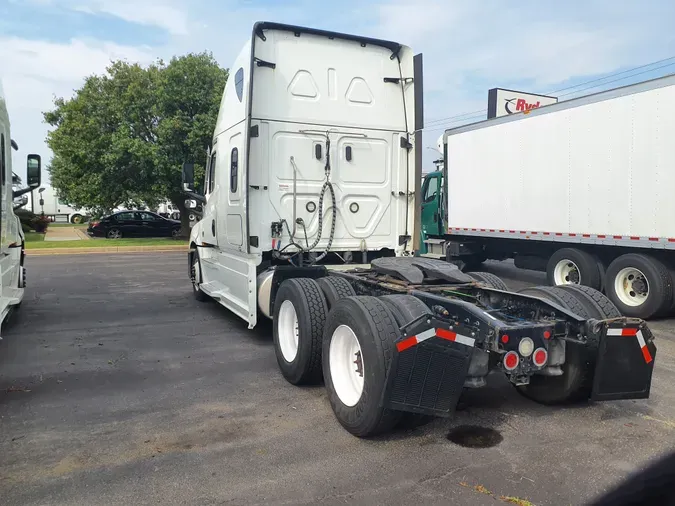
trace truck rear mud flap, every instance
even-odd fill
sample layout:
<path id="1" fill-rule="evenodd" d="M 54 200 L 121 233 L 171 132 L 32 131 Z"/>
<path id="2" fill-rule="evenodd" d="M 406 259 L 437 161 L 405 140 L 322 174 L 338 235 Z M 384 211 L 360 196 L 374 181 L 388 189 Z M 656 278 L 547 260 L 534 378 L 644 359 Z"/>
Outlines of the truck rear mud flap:
<path id="1" fill-rule="evenodd" d="M 454 412 L 460 397 L 468 371 L 475 342 L 471 336 L 471 331 L 454 328 L 429 316 L 424 316 L 401 328 L 402 337 L 395 343 L 395 350 L 387 376 L 387 380 L 382 402 L 388 409 L 445 417 L 451 416 Z"/>
<path id="2" fill-rule="evenodd" d="M 591 400 L 598 401 L 630 399 L 643 399 L 649 397 L 656 350 L 652 334 L 643 322 L 635 322 L 624 325 L 601 323 L 598 333 L 598 345 L 595 366 Z"/>

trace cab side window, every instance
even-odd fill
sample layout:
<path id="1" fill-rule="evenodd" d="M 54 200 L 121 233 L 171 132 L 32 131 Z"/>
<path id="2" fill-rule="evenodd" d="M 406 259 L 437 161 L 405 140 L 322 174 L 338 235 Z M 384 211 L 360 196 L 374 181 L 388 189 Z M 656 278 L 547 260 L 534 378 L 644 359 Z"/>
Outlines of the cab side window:
<path id="1" fill-rule="evenodd" d="M 206 191 L 208 194 L 212 193 L 215 187 L 215 183 L 216 165 L 217 161 L 216 152 L 214 151 L 211 156 L 208 166 L 206 178 Z"/>
<path id="2" fill-rule="evenodd" d="M 434 201 L 437 197 L 438 193 L 438 183 L 439 177 L 432 177 L 427 180 L 426 190 L 425 191 L 423 201 L 426 203 Z"/>

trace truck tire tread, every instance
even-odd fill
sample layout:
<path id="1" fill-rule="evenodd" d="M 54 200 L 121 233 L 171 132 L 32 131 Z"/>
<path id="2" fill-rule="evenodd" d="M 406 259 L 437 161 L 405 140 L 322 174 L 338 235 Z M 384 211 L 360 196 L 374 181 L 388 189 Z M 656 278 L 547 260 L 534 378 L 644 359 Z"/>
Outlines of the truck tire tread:
<path id="1" fill-rule="evenodd" d="M 320 383 L 322 376 L 322 345 L 323 333 L 328 312 L 326 301 L 321 289 L 315 280 L 308 278 L 295 278 L 284 281 L 279 288 L 275 299 L 274 316 L 274 342 L 278 365 L 285 379 L 295 385 Z M 277 326 L 279 309 L 283 301 L 290 297 L 286 296 L 287 290 L 295 300 L 294 306 L 298 303 L 300 307 L 295 308 L 298 319 L 299 335 L 298 351 L 293 363 L 286 362 L 280 350 Z"/>
<path id="2" fill-rule="evenodd" d="M 583 318 L 589 318 L 590 316 L 588 312 L 575 296 L 559 288 L 561 287 L 541 286 L 537 286 L 535 287 L 529 287 L 519 290 L 519 293 L 541 297 L 549 300 L 557 304 Z"/>
<path id="3" fill-rule="evenodd" d="M 394 355 L 394 345 L 399 336 L 399 332 L 394 315 L 383 302 L 372 296 L 353 296 L 338 301 L 329 315 L 325 329 L 322 354 L 324 379 L 331 406 L 340 424 L 348 431 L 357 437 L 368 437 L 384 433 L 392 429 L 400 419 L 401 412 L 388 409 L 380 406 L 380 401 L 385 385 L 386 375 Z M 341 402 L 334 389 L 330 375 L 330 344 L 333 330 L 349 319 L 354 326 L 361 327 L 362 332 L 353 329 L 359 339 L 366 367 L 375 368 L 365 375 L 364 392 L 355 407 L 348 407 Z M 367 339 L 372 339 L 371 360 L 366 360 L 364 347 L 368 346 Z"/>
<path id="4" fill-rule="evenodd" d="M 583 296 L 596 310 L 599 314 L 599 318 L 603 319 L 618 318 L 622 316 L 618 309 L 611 300 L 599 291 L 584 285 L 564 285 L 557 287 L 563 290 Z"/>
<path id="5" fill-rule="evenodd" d="M 487 272 L 468 272 L 467 274 L 475 279 L 480 282 L 484 283 L 489 287 L 498 290 L 509 291 L 509 289 L 505 282 L 499 277 L 491 273 Z"/>
<path id="6" fill-rule="evenodd" d="M 336 276 L 327 276 L 318 279 L 317 282 L 321 289 L 326 299 L 327 304 L 329 311 L 333 306 L 340 299 L 356 295 L 354 289 L 346 279 Z"/>

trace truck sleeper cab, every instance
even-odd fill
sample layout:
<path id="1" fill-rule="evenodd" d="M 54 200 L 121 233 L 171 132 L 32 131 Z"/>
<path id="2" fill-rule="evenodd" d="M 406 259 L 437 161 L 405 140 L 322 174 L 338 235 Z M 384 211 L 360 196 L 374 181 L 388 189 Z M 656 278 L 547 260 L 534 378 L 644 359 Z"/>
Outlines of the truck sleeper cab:
<path id="1" fill-rule="evenodd" d="M 27 187 L 22 189 L 13 189 L 12 149 L 19 150 L 18 144 L 11 137 L 9 117 L 3 91 L 0 85 L 0 190 L 2 194 L 0 209 L 0 324 L 4 323 L 12 310 L 20 305 L 23 299 L 26 282 L 26 270 L 24 266 L 25 254 L 25 238 L 19 219 L 14 213 L 14 200 L 39 187 L 41 180 L 41 157 L 36 154 L 27 154 Z"/>
<path id="2" fill-rule="evenodd" d="M 183 179 L 189 207 L 203 204 L 203 217 L 191 230 L 188 271 L 197 300 L 215 299 L 254 327 L 259 316 L 272 318 L 274 346 L 279 369 L 287 382 L 296 385 L 324 382 L 334 414 L 345 429 L 359 438 L 390 431 L 408 413 L 451 417 L 463 389 L 482 387 L 490 370 L 500 369 L 523 394 L 543 404 L 582 399 L 634 399 L 648 397 L 656 348 L 651 333 L 642 320 L 621 318 L 608 300 L 600 309 L 588 293 L 543 287 L 529 294 L 511 294 L 502 280 L 488 273 L 463 274 L 454 264 L 411 256 L 421 173 L 418 147 L 422 127 L 421 56 L 396 43 L 273 23 L 258 23 L 233 68 L 235 72 L 226 85 L 207 165 L 204 196 L 193 191 L 194 165 L 184 164 Z"/>

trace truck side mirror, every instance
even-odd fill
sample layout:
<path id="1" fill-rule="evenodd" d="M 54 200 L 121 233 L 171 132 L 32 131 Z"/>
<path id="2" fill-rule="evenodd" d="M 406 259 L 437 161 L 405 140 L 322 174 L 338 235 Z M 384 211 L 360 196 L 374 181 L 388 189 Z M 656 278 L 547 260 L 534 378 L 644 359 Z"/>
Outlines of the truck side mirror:
<path id="1" fill-rule="evenodd" d="M 194 185 L 194 163 L 183 163 L 182 168 L 182 179 L 183 187 L 184 191 L 193 191 Z"/>
<path id="2" fill-rule="evenodd" d="M 29 154 L 27 157 L 27 183 L 29 188 L 33 189 L 38 187 L 41 183 L 41 159 L 40 155 L 34 154 Z"/>
<path id="3" fill-rule="evenodd" d="M 184 203 L 186 208 L 189 209 L 196 209 L 197 205 L 197 201 L 194 199 L 186 199 Z"/>

